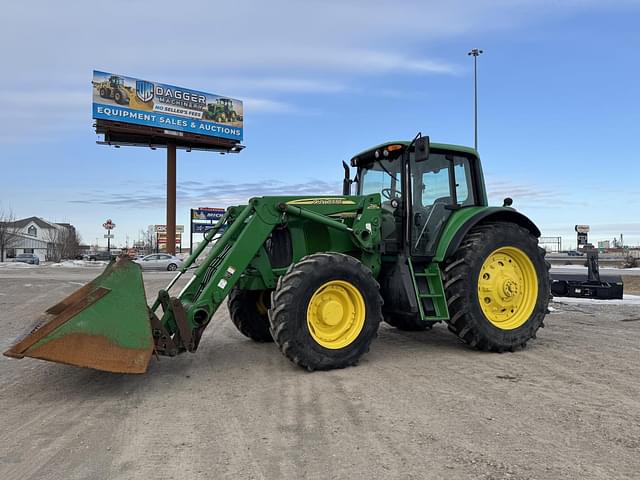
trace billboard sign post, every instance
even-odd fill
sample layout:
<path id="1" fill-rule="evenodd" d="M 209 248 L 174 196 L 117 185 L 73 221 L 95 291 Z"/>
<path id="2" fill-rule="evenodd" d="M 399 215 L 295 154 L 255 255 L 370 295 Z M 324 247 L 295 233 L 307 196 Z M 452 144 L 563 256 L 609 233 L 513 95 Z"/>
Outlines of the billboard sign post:
<path id="1" fill-rule="evenodd" d="M 107 240 L 107 247 L 109 254 L 110 252 L 110 241 L 113 236 L 111 232 L 116 226 L 115 222 L 114 224 L 112 220 L 113 219 L 107 219 L 103 225 L 102 225 L 105 230 L 107 230 L 107 234 L 103 237 L 108 239 Z"/>
<path id="2" fill-rule="evenodd" d="M 590 230 L 589 225 L 575 225 L 575 230 L 577 233 L 577 250 L 580 250 L 585 247 L 588 243 L 588 234 Z"/>
<path id="3" fill-rule="evenodd" d="M 176 191 L 176 148 L 189 150 L 196 149 L 226 153 L 236 153 L 242 150 L 244 110 L 242 101 L 219 95 L 112 73 L 94 70 L 92 84 L 92 114 L 95 121 L 96 133 L 104 135 L 104 141 L 99 143 L 118 146 L 123 145 L 167 148 L 167 172 L 166 176 L 167 194 L 166 218 L 167 230 L 167 252 L 175 255 Z"/>

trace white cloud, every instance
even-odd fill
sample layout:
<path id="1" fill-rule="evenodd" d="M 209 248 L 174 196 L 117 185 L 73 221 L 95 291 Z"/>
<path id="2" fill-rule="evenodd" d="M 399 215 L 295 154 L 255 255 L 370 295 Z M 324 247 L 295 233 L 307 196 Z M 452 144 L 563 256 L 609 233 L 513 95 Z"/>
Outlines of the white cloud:
<path id="1" fill-rule="evenodd" d="M 244 110 L 253 113 L 294 113 L 298 112 L 298 108 L 288 103 L 274 100 L 259 98 L 245 97 L 243 98 Z"/>
<path id="2" fill-rule="evenodd" d="M 37 0 L 30 2 L 7 2 L 0 17 L 0 47 L 5 75 L 0 78 L 0 90 L 4 98 L 11 97 L 0 117 L 3 139 L 20 134 L 27 126 L 16 117 L 39 118 L 40 135 L 61 127 L 62 119 L 69 119 L 68 128 L 76 128 L 86 121 L 91 70 L 95 68 L 235 95 L 247 96 L 257 112 L 274 113 L 303 111 L 273 96 L 286 93 L 337 94 L 359 90 L 366 76 L 400 73 L 404 75 L 451 75 L 467 68 L 462 57 L 451 62 L 434 53 L 442 41 L 466 34 L 514 27 L 547 15 L 556 16 L 587 8 L 601 8 L 595 1 L 477 0 L 397 0 L 393 2 L 366 0 L 311 0 L 296 2 L 290 0 L 213 2 L 207 0 L 173 1 L 111 0 L 108 7 L 94 2 Z M 623 2 L 606 2 L 606 8 L 630 4 Z M 43 110 L 55 112 L 44 120 Z"/>

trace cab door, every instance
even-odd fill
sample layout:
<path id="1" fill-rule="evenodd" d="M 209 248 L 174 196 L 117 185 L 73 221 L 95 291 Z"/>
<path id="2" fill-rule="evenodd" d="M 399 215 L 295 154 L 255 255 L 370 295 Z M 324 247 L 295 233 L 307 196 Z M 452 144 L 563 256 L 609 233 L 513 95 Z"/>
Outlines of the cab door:
<path id="1" fill-rule="evenodd" d="M 453 210 L 475 205 L 471 165 L 468 157 L 444 152 L 440 153 L 433 151 L 425 162 L 411 162 L 412 207 L 411 224 L 411 254 L 417 256 L 431 256 L 435 255 L 441 233 Z"/>

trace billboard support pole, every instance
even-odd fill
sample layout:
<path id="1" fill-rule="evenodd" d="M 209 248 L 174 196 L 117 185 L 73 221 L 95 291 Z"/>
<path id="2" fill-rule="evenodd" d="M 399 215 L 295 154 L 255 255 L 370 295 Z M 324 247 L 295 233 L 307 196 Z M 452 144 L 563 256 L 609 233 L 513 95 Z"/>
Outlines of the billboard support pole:
<path id="1" fill-rule="evenodd" d="M 167 241 L 166 246 L 167 252 L 171 255 L 175 255 L 176 251 L 176 145 L 173 141 L 172 142 L 167 143 L 167 209 L 166 207 L 167 214 L 166 225 Z"/>
<path id="2" fill-rule="evenodd" d="M 193 252 L 193 209 L 190 209 L 190 222 L 189 226 L 190 232 L 190 245 L 189 254 L 191 255 Z"/>

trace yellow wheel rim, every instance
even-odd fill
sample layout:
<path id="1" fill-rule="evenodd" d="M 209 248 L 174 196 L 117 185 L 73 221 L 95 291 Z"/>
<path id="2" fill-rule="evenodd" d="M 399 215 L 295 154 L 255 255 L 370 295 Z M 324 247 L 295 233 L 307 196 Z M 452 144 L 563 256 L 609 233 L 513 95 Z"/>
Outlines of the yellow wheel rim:
<path id="1" fill-rule="evenodd" d="M 511 330 L 522 326 L 530 317 L 534 310 L 537 301 L 538 291 L 538 281 L 535 268 L 529 256 L 516 247 L 501 247 L 492 252 L 485 260 L 480 270 L 478 282 L 478 298 L 482 312 L 492 325 L 503 330 Z"/>
<path id="2" fill-rule="evenodd" d="M 312 338 L 322 347 L 330 349 L 340 349 L 350 345 L 358 336 L 364 327 L 366 310 L 364 300 L 360 292 L 355 286 L 348 282 L 340 280 L 334 280 L 326 283 L 316 290 L 310 300 L 307 310 L 307 325 Z"/>
<path id="3" fill-rule="evenodd" d="M 267 315 L 268 313 L 268 308 L 266 304 L 264 296 L 269 294 L 269 292 L 265 290 L 261 290 L 259 294 L 256 303 L 256 308 L 257 312 L 261 315 Z"/>

